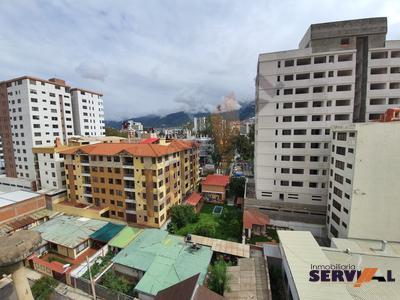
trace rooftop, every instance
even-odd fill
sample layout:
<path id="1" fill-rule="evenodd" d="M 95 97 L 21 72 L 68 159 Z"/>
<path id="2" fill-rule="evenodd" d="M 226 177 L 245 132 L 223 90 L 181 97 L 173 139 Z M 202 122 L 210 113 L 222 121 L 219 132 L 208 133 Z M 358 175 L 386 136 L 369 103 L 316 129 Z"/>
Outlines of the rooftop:
<path id="1" fill-rule="evenodd" d="M 244 228 L 248 229 L 252 229 L 253 224 L 254 225 L 259 225 L 261 226 L 270 224 L 269 223 L 269 218 L 267 214 L 262 213 L 256 209 L 245 209 L 243 213 L 243 224 Z"/>
<path id="2" fill-rule="evenodd" d="M 215 174 L 213 175 L 208 175 L 204 181 L 203 179 L 202 185 L 206 185 L 221 186 L 226 187 L 229 183 L 229 176 Z"/>
<path id="3" fill-rule="evenodd" d="M 200 273 L 198 284 L 203 282 L 213 253 L 209 247 L 202 247 L 196 250 L 192 249 L 190 244 L 186 244 L 182 237 L 171 235 L 165 231 L 156 229 L 144 229 L 142 233 L 125 248 L 113 258 L 113 262 L 128 267 L 146 272 L 135 288 L 138 291 L 152 295 L 156 295 L 160 291 L 194 275 Z"/>
<path id="4" fill-rule="evenodd" d="M 117 155 L 121 153 L 125 153 L 130 154 L 135 156 L 146 157 L 157 157 L 189 149 L 195 146 L 196 143 L 187 141 L 173 140 L 170 144 L 166 145 L 154 144 L 144 144 L 122 143 L 105 143 L 93 144 L 81 146 L 61 152 L 61 153 L 66 154 L 75 154 L 79 152 L 86 154 L 93 155 Z"/>
<path id="5" fill-rule="evenodd" d="M 124 227 L 124 225 L 115 224 L 111 223 L 107 223 L 107 224 L 96 231 L 90 235 L 90 239 L 106 243 L 108 242 L 118 234 Z"/>
<path id="6" fill-rule="evenodd" d="M 156 143 L 161 139 L 157 138 L 150 138 L 142 140 L 138 143 L 141 144 L 152 144 Z"/>
<path id="7" fill-rule="evenodd" d="M 108 242 L 109 246 L 118 248 L 122 249 L 129 245 L 129 243 L 135 239 L 142 231 L 143 230 L 138 228 L 127 226 L 125 226 L 115 237 Z"/>
<path id="8" fill-rule="evenodd" d="M 212 251 L 221 253 L 228 254 L 240 257 L 244 257 L 246 258 L 250 257 L 250 247 L 248 244 L 244 244 L 223 240 L 206 237 L 191 234 L 191 239 L 193 243 L 196 243 L 201 245 L 210 246 Z"/>
<path id="9" fill-rule="evenodd" d="M 0 207 L 2 207 L 10 205 L 33 198 L 40 196 L 40 194 L 32 192 L 22 191 L 14 191 L 12 192 L 0 193 Z"/>
<path id="10" fill-rule="evenodd" d="M 195 192 L 192 192 L 190 196 L 185 200 L 185 204 L 193 206 L 196 206 L 202 198 L 202 195 L 199 194 Z"/>
<path id="11" fill-rule="evenodd" d="M 356 288 L 352 284 L 329 282 L 323 284 L 310 282 L 308 278 L 311 264 L 316 265 L 353 265 L 357 270 L 361 270 L 367 267 L 378 267 L 377 276 L 386 276 L 387 270 L 392 270 L 393 274 L 399 274 L 400 270 L 399 247 L 399 243 L 387 243 L 385 252 L 381 250 L 381 241 L 377 241 L 357 239 L 332 239 L 332 242 L 337 248 L 320 247 L 315 240 L 310 232 L 302 231 L 278 231 L 278 233 L 283 251 L 282 256 L 286 258 L 298 295 L 302 299 L 397 299 L 400 292 L 400 285 L 389 282 L 380 282 L 373 280 Z"/>
<path id="12" fill-rule="evenodd" d="M 63 215 L 52 219 L 32 229 L 32 230 L 40 232 L 44 240 L 70 248 L 74 248 L 83 242 L 89 239 L 90 235 L 95 232 L 99 229 L 107 224 L 107 222 L 91 219 L 80 217 Z"/>

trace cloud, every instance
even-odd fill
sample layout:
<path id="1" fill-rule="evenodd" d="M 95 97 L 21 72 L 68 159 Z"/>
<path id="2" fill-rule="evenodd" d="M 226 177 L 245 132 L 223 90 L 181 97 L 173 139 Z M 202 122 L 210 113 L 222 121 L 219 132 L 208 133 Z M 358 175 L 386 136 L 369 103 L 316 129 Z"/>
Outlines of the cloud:
<path id="1" fill-rule="evenodd" d="M 104 82 L 108 74 L 107 70 L 103 63 L 96 61 L 85 61 L 81 63 L 76 67 L 76 72 L 82 76 L 84 78 L 102 81 Z"/>
<path id="2" fill-rule="evenodd" d="M 152 113 L 171 112 L 179 110 L 194 111 L 214 110 L 217 105 L 223 103 L 223 97 L 233 91 L 238 102 L 254 99 L 258 57 L 260 53 L 294 49 L 311 23 L 377 16 L 388 16 L 388 39 L 400 39 L 396 25 L 400 19 L 400 1 L 358 0 L 353 1 L 337 0 L 280 1 L 276 0 L 232 1 L 227 0 L 159 1 L 119 0 L 109 1 L 87 0 L 75 5 L 75 1 L 25 0 L 0 1 L 1 16 L 0 21 L 0 79 L 9 79 L 23 75 L 33 75 L 44 79 L 56 76 L 64 79 L 72 86 L 101 91 L 104 95 L 105 117 L 112 121 Z"/>

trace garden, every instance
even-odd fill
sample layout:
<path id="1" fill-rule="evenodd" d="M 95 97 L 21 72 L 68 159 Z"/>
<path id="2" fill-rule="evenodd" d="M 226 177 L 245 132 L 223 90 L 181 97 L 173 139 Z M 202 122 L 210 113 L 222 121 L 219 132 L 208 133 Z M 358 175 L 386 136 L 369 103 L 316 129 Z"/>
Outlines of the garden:
<path id="1" fill-rule="evenodd" d="M 194 234 L 214 238 L 237 242 L 241 242 L 242 231 L 241 214 L 240 210 L 235 207 L 226 205 L 219 205 L 219 207 L 212 204 L 204 204 L 199 214 L 195 214 L 193 207 L 186 205 L 176 206 L 171 209 L 171 222 L 167 228 L 170 233 L 184 236 L 188 234 Z"/>
<path id="2" fill-rule="evenodd" d="M 102 271 L 106 269 L 106 267 L 110 264 L 113 257 L 114 257 L 114 253 L 110 252 L 109 252 L 103 257 L 98 257 L 95 262 L 90 268 L 92 278 L 95 278 L 97 274 L 101 273 Z M 82 277 L 86 279 L 90 279 L 89 272 L 89 270 L 85 272 Z"/>
<path id="3" fill-rule="evenodd" d="M 268 228 L 267 226 L 266 231 L 266 232 L 264 236 L 260 236 L 252 234 L 251 238 L 250 239 L 246 239 L 246 242 L 250 244 L 256 245 L 257 242 L 274 242 L 279 243 L 279 238 L 277 234 L 277 231 L 273 228 Z"/>

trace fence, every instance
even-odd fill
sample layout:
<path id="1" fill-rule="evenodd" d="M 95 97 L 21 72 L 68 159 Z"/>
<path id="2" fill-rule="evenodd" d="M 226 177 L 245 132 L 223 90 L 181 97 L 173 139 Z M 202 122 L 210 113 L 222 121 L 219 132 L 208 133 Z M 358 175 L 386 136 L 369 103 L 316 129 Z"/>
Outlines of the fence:
<path id="1" fill-rule="evenodd" d="M 111 290 L 97 283 L 95 285 L 96 297 L 100 299 L 111 300 L 132 300 L 136 299 L 132 296 L 129 296 L 125 294 L 111 291 Z M 90 281 L 87 280 L 83 278 L 73 278 L 73 281 L 75 285 L 75 287 L 91 295 L 93 295 Z"/>
<path id="2" fill-rule="evenodd" d="M 71 277 L 81 277 L 88 269 L 87 263 L 85 260 L 81 265 L 74 269 L 71 273 Z M 106 245 L 102 247 L 102 248 L 89 258 L 89 265 L 91 266 L 95 263 L 96 259 L 100 256 L 105 256 L 108 252 L 108 245 Z"/>

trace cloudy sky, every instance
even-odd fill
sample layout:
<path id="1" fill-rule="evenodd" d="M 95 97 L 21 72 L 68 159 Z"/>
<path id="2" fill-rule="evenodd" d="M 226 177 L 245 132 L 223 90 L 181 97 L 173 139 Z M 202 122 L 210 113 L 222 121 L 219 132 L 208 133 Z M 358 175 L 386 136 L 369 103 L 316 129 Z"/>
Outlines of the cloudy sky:
<path id="1" fill-rule="evenodd" d="M 96 1 L 77 0 L 71 1 L 56 1 L 0 0 L 0 80 L 7 79 L 23 75 L 31 75 L 43 78 L 57 77 L 65 79 L 71 86 L 96 90 L 104 93 L 106 119 L 113 120 L 153 113 L 163 114 L 179 110 L 195 110 L 212 109 L 224 96 L 233 92 L 239 101 L 248 101 L 254 98 L 254 82 L 258 53 L 296 48 L 303 34 L 311 23 L 377 16 L 388 16 L 389 28 L 388 39 L 400 39 L 400 1 L 369 0 L 353 1 L 326 0 L 280 1 L 188 0 Z"/>

